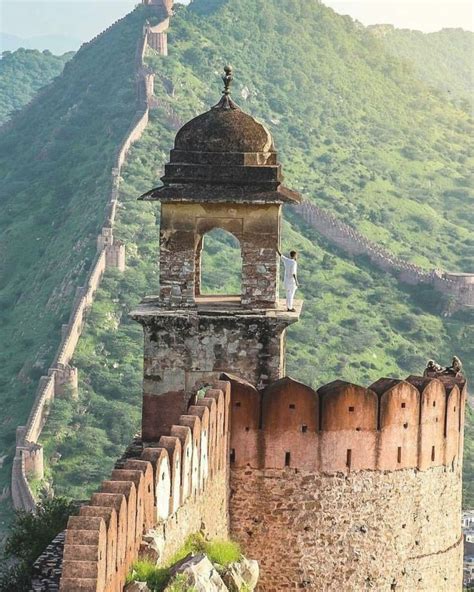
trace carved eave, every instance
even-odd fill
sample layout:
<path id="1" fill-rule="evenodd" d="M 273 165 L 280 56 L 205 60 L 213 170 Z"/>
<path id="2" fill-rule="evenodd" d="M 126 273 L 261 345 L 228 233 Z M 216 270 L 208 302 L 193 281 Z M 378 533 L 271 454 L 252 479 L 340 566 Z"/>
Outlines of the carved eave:
<path id="1" fill-rule="evenodd" d="M 231 202 L 246 203 L 289 203 L 293 204 L 302 202 L 302 196 L 297 192 L 282 185 L 273 190 L 269 190 L 263 189 L 260 191 L 253 186 L 250 190 L 249 186 L 217 185 L 174 184 L 167 186 L 163 186 L 150 190 L 137 199 L 144 201 L 160 201 L 164 203 L 177 202 L 196 202 L 201 203 L 206 202 L 213 203 Z"/>

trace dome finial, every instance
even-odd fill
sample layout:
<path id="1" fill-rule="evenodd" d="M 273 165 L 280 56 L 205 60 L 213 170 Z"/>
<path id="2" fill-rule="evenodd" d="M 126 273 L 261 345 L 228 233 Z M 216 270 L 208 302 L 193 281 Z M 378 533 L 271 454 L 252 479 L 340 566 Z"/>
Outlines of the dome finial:
<path id="1" fill-rule="evenodd" d="M 225 75 L 221 77 L 224 83 L 224 89 L 222 92 L 223 95 L 221 99 L 218 104 L 213 107 L 215 109 L 239 109 L 238 105 L 231 99 L 230 94 L 230 88 L 233 81 L 233 71 L 232 66 L 226 65 L 224 68 Z"/>

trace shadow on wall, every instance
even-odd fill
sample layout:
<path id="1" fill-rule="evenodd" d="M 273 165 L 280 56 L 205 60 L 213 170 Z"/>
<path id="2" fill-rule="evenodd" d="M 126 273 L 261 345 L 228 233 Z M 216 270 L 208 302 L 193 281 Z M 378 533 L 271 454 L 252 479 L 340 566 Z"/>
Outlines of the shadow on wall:
<path id="1" fill-rule="evenodd" d="M 232 420 L 230 449 L 231 467 L 280 468 L 286 467 L 329 473 L 359 470 L 393 470 L 411 468 L 422 470 L 441 465 L 457 467 L 461 459 L 466 391 L 465 380 L 452 377 L 433 379 L 410 376 L 406 380 L 380 379 L 368 388 L 338 380 L 322 387 L 317 391 L 290 378 L 284 378 L 259 391 L 249 383 L 230 375 L 222 375 L 232 384 Z"/>

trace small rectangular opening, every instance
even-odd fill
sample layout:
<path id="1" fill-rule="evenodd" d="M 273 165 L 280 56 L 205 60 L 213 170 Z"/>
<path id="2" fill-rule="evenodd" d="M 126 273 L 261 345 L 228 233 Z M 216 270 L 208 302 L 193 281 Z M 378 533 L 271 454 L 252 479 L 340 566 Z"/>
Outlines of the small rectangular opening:
<path id="1" fill-rule="evenodd" d="M 290 466 L 290 462 L 291 458 L 290 452 L 285 452 L 285 467 L 289 467 Z"/>
<path id="2" fill-rule="evenodd" d="M 397 452 L 397 462 L 400 463 L 401 463 L 402 449 L 401 447 L 398 447 Z"/>
<path id="3" fill-rule="evenodd" d="M 431 461 L 434 462 L 435 460 L 435 446 L 432 446 L 431 455 Z"/>
<path id="4" fill-rule="evenodd" d="M 433 401 L 433 407 L 436 407 L 436 401 Z"/>
<path id="5" fill-rule="evenodd" d="M 237 407 L 241 407 L 241 402 L 236 402 L 235 405 Z"/>
<path id="6" fill-rule="evenodd" d="M 307 425 L 302 425 L 301 427 L 301 431 L 304 433 L 306 433 L 308 428 Z"/>
<path id="7" fill-rule="evenodd" d="M 347 468 L 351 469 L 352 455 L 352 451 L 351 449 L 347 449 L 346 458 L 346 464 Z"/>
<path id="8" fill-rule="evenodd" d="M 235 462 L 235 449 L 231 449 L 230 454 L 230 462 L 233 463 Z"/>
<path id="9" fill-rule="evenodd" d="M 353 412 L 355 411 L 355 407 L 351 406 L 348 408 L 349 412 Z"/>
<path id="10" fill-rule="evenodd" d="M 404 402 L 401 403 L 401 408 L 406 408 L 406 403 Z"/>
<path id="11" fill-rule="evenodd" d="M 295 409 L 295 404 L 289 404 L 289 409 Z"/>

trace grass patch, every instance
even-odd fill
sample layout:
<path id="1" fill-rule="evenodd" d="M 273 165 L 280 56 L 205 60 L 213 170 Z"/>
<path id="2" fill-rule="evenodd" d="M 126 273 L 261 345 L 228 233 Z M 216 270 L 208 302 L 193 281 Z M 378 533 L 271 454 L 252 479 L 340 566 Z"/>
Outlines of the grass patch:
<path id="1" fill-rule="evenodd" d="M 179 551 L 174 554 L 166 566 L 159 567 L 149 561 L 138 561 L 134 563 L 132 571 L 127 578 L 127 583 L 138 581 L 146 582 L 152 592 L 162 592 L 168 586 L 169 592 L 194 592 L 195 588 L 188 585 L 186 576 L 178 575 L 172 581 L 170 575 L 171 567 L 191 554 L 204 553 L 212 563 L 226 566 L 241 559 L 240 546 L 235 542 L 227 540 L 218 540 L 206 541 L 201 534 L 193 534 L 188 537 Z"/>

